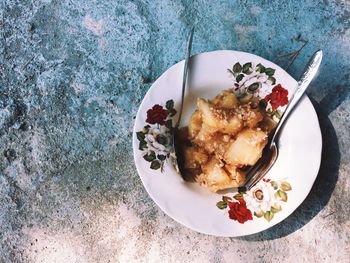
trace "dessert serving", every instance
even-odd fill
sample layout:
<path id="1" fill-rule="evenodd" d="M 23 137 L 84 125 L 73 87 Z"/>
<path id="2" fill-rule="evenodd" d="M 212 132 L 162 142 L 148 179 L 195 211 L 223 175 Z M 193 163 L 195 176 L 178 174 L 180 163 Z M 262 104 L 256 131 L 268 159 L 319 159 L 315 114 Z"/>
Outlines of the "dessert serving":
<path id="1" fill-rule="evenodd" d="M 195 181 L 212 192 L 242 186 L 245 182 L 245 176 L 250 167 L 254 165 L 262 155 L 263 150 L 268 141 L 268 136 L 276 126 L 288 102 L 288 91 L 280 84 L 276 84 L 275 69 L 266 67 L 261 64 L 255 64 L 248 62 L 242 65 L 238 61 L 228 72 L 234 79 L 233 88 L 221 91 L 217 96 L 210 100 L 202 98 L 196 98 L 196 108 L 189 121 L 188 126 L 181 128 L 176 137 L 177 158 L 181 174 L 186 181 Z M 144 151 L 143 159 L 150 163 L 151 169 L 164 171 L 164 165 L 167 159 L 172 157 L 171 136 L 174 130 L 172 119 L 176 114 L 173 100 L 168 100 L 164 106 L 157 104 L 147 111 L 146 125 L 142 130 L 137 132 L 137 137 L 139 141 L 139 149 Z"/>
<path id="2" fill-rule="evenodd" d="M 201 185 L 213 192 L 229 188 L 241 186 L 245 180 L 245 174 L 248 168 L 256 163 L 261 156 L 264 148 L 268 140 L 268 135 L 275 126 L 277 124 L 266 110 L 265 101 L 258 98 L 260 97 L 246 95 L 238 98 L 233 89 L 224 91 L 211 100 L 207 100 L 202 98 L 197 98 L 197 109 L 191 116 L 188 127 L 182 128 L 179 135 L 180 153 L 182 156 L 182 171 L 186 177 L 192 177 Z"/>
<path id="3" fill-rule="evenodd" d="M 143 185 L 150 196 L 167 215 L 184 225 L 199 232 L 212 235 L 232 237 L 252 234 L 268 228 L 282 221 L 298 207 L 308 194 L 317 175 L 321 153 L 322 140 L 316 113 L 310 101 L 305 97 L 288 120 L 279 139 L 280 144 L 278 161 L 267 175 L 249 190 L 235 187 L 246 184 L 245 179 L 248 170 L 265 152 L 264 146 L 278 123 L 297 87 L 297 82 L 277 65 L 251 54 L 233 51 L 217 51 L 200 54 L 191 58 L 191 77 L 186 90 L 182 121 L 179 136 L 175 138 L 177 162 L 182 169 L 179 174 L 173 161 L 174 155 L 173 138 L 181 111 L 181 98 L 179 88 L 183 82 L 184 62 L 174 65 L 155 82 L 145 96 L 136 115 L 133 138 L 134 161 Z M 313 140 L 312 146 L 306 142 Z M 300 130 L 300 126 L 308 128 Z"/>

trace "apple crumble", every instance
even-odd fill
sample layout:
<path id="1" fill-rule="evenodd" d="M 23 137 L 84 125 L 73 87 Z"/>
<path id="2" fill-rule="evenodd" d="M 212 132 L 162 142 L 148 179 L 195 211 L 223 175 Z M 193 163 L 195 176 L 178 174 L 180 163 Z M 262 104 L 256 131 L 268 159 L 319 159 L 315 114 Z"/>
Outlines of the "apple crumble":
<path id="1" fill-rule="evenodd" d="M 237 98 L 233 90 L 225 90 L 212 100 L 208 100 L 201 98 L 197 98 L 197 109 L 191 116 L 188 127 L 182 128 L 179 135 L 180 153 L 182 161 L 181 166 L 182 173 L 186 176 L 192 178 L 201 185 L 213 192 L 230 188 L 241 186 L 244 182 L 247 168 L 255 164 L 261 156 L 264 147 L 268 141 L 268 134 L 275 127 L 276 123 L 266 112 L 264 107 L 260 107 L 258 98 L 254 97 L 248 98 Z"/>

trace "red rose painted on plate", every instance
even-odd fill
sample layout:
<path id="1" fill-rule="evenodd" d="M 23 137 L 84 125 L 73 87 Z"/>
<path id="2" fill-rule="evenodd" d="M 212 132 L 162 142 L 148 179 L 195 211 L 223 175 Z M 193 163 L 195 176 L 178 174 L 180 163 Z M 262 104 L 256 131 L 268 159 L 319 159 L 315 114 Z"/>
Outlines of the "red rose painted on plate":
<path id="1" fill-rule="evenodd" d="M 275 111 L 278 107 L 287 105 L 288 103 L 288 90 L 282 87 L 281 84 L 277 84 L 272 90 L 272 93 L 266 96 L 264 99 L 266 103 L 270 102 L 271 106 Z"/>
<path id="2" fill-rule="evenodd" d="M 165 121 L 168 115 L 168 111 L 158 104 L 157 104 L 147 111 L 147 117 L 146 122 L 150 124 L 157 124 L 164 125 L 165 123 Z"/>
<path id="3" fill-rule="evenodd" d="M 246 203 L 244 199 L 241 199 L 237 202 L 232 202 L 228 203 L 229 211 L 228 210 L 230 219 L 236 220 L 237 221 L 242 224 L 247 221 L 253 219 L 252 214 L 252 212 L 247 208 Z"/>

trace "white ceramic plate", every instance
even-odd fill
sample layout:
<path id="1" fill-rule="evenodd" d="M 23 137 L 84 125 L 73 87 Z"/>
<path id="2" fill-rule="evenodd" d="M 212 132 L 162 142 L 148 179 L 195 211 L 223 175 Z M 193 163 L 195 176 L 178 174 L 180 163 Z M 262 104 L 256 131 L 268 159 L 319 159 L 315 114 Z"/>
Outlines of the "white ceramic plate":
<path id="1" fill-rule="evenodd" d="M 170 68 L 156 80 L 147 93 L 141 104 L 135 120 L 133 143 L 134 158 L 137 169 L 144 186 L 151 197 L 164 212 L 178 222 L 198 232 L 217 236 L 234 237 L 247 235 L 259 232 L 269 228 L 285 219 L 301 204 L 308 194 L 316 178 L 320 166 L 322 142 L 319 124 L 315 111 L 308 97 L 304 97 L 285 125 L 280 140 L 280 154 L 276 163 L 265 177 L 277 182 L 277 189 L 273 189 L 270 182 L 263 182 L 261 186 L 267 191 L 271 192 L 275 202 L 274 207 L 280 207 L 281 211 L 276 212 L 267 201 L 265 207 L 264 216 L 258 218 L 251 209 L 252 220 L 241 223 L 229 217 L 229 207 L 220 210 L 216 205 L 222 198 L 222 194 L 212 193 L 197 184 L 184 181 L 176 172 L 170 163 L 165 161 L 163 171 L 150 169 L 150 162 L 146 161 L 143 157 L 147 150 L 143 151 L 139 150 L 140 141 L 135 134 L 146 126 L 147 111 L 156 104 L 164 106 L 168 100 L 174 100 L 175 109 L 179 108 L 184 61 L 181 61 Z M 226 70 L 238 62 L 242 65 L 248 62 L 252 62 L 253 68 L 260 63 L 265 66 L 276 70 L 273 76 L 276 80 L 276 84 L 280 84 L 289 91 L 289 97 L 298 84 L 293 78 L 277 65 L 258 56 L 242 52 L 224 50 L 204 53 L 192 57 L 190 61 L 190 70 L 189 83 L 185 98 L 184 115 L 182 121 L 186 126 L 195 108 L 195 101 L 197 97 L 212 98 L 222 90 L 234 87 L 235 77 Z M 243 219 L 247 219 L 248 197 L 244 205 L 234 198 L 230 201 L 246 207 L 240 210 L 243 214 Z M 224 194 L 232 198 L 236 191 Z M 272 219 L 269 211 L 273 211 Z M 266 206 L 271 210 L 266 211 Z"/>

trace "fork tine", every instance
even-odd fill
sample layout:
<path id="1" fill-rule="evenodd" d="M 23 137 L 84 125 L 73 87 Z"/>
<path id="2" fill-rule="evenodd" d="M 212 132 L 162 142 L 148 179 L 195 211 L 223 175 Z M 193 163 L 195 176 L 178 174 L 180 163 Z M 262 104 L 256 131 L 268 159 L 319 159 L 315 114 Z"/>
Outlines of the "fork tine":
<path id="1" fill-rule="evenodd" d="M 256 164 L 252 167 L 251 167 L 246 175 L 246 181 L 244 186 L 246 187 L 248 185 L 252 182 L 257 174 L 258 171 L 260 171 L 265 162 L 264 163 L 265 158 L 260 158 Z"/>
<path id="2" fill-rule="evenodd" d="M 273 147 L 266 151 L 255 166 L 248 172 L 247 177 L 248 178 L 244 186 L 245 190 L 250 190 L 256 183 L 262 179 L 271 168 L 275 162 L 277 158 L 278 154 L 278 152 L 277 148 Z"/>

